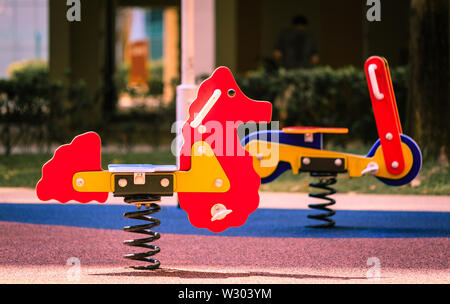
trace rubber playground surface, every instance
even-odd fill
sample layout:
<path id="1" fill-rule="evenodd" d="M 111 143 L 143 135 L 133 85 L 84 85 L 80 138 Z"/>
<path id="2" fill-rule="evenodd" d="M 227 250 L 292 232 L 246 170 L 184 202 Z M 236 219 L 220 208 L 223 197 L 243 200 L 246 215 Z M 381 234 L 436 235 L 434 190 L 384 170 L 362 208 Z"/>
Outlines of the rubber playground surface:
<path id="1" fill-rule="evenodd" d="M 122 244 L 123 240 L 137 238 L 141 236 L 122 231 L 123 227 L 142 222 L 123 218 L 123 212 L 137 210 L 134 206 L 127 205 L 118 198 L 111 197 L 106 204 L 92 203 L 87 204 L 43 202 L 37 200 L 32 189 L 0 188 L 0 283 L 234 283 L 445 283 L 450 283 L 449 259 L 450 247 L 450 196 L 415 196 L 335 194 L 336 227 L 329 229 L 313 229 L 306 225 L 319 223 L 306 218 L 308 214 L 319 213 L 307 208 L 307 204 L 315 202 L 305 194 L 261 192 L 260 208 L 250 216 L 245 225 L 217 234 L 193 227 L 189 222 L 185 212 L 177 207 L 175 198 L 162 198 L 162 211 L 154 215 L 162 223 L 153 230 L 161 232 L 161 239 L 155 242 L 162 250 L 155 257 L 161 261 L 161 269 L 154 271 L 132 269 L 128 266 L 144 264 L 122 258 L 123 254 L 146 251 L 141 248 L 132 248 Z"/>

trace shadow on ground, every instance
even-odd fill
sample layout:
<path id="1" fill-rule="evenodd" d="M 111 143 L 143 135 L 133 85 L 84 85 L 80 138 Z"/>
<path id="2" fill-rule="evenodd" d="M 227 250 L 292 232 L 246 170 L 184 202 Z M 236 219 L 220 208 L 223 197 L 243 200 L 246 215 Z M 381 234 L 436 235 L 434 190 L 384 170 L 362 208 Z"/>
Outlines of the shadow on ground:
<path id="1" fill-rule="evenodd" d="M 366 277 L 349 277 L 320 275 L 300 274 L 289 274 L 265 272 L 217 272 L 197 271 L 183 270 L 167 268 L 160 269 L 147 271 L 135 271 L 111 273 L 100 273 L 92 274 L 90 275 L 103 276 L 118 276 L 141 277 L 174 277 L 190 279 L 222 279 L 231 278 L 254 277 L 269 277 L 303 279 L 331 279 L 344 280 L 367 279 Z"/>

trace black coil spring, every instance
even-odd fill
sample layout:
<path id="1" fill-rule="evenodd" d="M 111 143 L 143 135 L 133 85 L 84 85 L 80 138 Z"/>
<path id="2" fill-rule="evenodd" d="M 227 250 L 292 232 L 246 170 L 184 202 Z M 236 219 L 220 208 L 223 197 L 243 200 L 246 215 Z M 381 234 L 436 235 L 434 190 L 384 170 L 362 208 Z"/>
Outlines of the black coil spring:
<path id="1" fill-rule="evenodd" d="M 125 218 L 147 221 L 150 223 L 146 224 L 131 226 L 125 226 L 124 231 L 129 232 L 150 235 L 150 237 L 124 241 L 125 245 L 145 248 L 151 250 L 141 253 L 135 253 L 124 255 L 124 258 L 134 260 L 144 261 L 150 263 L 150 265 L 140 266 L 130 266 L 135 269 L 143 269 L 147 270 L 160 268 L 160 261 L 151 257 L 160 252 L 160 247 L 149 243 L 157 240 L 160 238 L 160 234 L 151 230 L 151 229 L 160 225 L 160 220 L 149 216 L 160 211 L 161 207 L 155 202 L 159 202 L 161 197 L 157 195 L 133 195 L 131 196 L 126 196 L 124 200 L 127 203 L 134 204 L 138 207 L 138 211 L 123 213 Z M 145 210 L 139 210 L 141 206 L 145 206 Z"/>
<path id="2" fill-rule="evenodd" d="M 315 188 L 326 190 L 326 192 L 314 193 L 310 193 L 309 196 L 314 198 L 321 199 L 328 201 L 327 203 L 308 204 L 308 207 L 312 209 L 318 210 L 325 211 L 325 213 L 316 214 L 312 215 L 308 215 L 308 218 L 325 222 L 326 223 L 315 225 L 308 225 L 308 227 L 317 228 L 329 228 L 335 226 L 335 221 L 329 218 L 335 214 L 335 211 L 327 207 L 335 204 L 337 202 L 335 200 L 329 197 L 329 195 L 335 194 L 336 190 L 330 186 L 337 182 L 335 175 L 330 175 L 326 176 L 322 175 L 318 175 L 319 177 L 319 182 L 312 183 L 308 186 Z"/>

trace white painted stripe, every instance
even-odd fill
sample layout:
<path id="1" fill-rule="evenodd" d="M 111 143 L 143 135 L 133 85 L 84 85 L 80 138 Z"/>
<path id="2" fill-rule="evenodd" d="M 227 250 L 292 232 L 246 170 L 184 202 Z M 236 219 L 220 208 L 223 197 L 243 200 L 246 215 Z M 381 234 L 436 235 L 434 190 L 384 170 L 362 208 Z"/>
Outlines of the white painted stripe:
<path id="1" fill-rule="evenodd" d="M 209 112 L 215 104 L 221 95 L 221 91 L 220 89 L 216 89 L 213 93 L 212 95 L 206 103 L 201 110 L 190 124 L 191 127 L 194 128 L 198 127 Z"/>

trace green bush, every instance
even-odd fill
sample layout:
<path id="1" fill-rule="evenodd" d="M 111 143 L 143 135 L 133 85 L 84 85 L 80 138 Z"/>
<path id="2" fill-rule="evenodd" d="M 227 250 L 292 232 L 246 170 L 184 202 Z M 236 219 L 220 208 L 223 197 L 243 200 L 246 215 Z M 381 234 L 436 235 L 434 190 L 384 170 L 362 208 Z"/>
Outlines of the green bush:
<path id="1" fill-rule="evenodd" d="M 168 145 L 175 135 L 171 133 L 170 127 L 175 118 L 175 101 L 168 106 L 161 106 L 150 112 L 137 108 L 129 113 L 116 113 L 107 118 L 102 117 L 101 89 L 95 95 L 89 94 L 84 81 L 72 82 L 50 81 L 47 67 L 39 64 L 25 65 L 12 69 L 10 79 L 0 79 L 0 143 L 8 154 L 15 145 L 27 146 L 36 145 L 40 148 L 48 148 L 51 144 L 68 142 L 77 134 L 91 130 L 99 132 L 105 144 L 115 143 L 129 147 L 137 143 L 151 145 Z M 350 131 L 348 135 L 327 136 L 327 142 L 337 145 L 344 145 L 351 141 L 361 141 L 369 144 L 378 138 L 364 71 L 353 67 L 334 69 L 327 67 L 319 67 L 314 69 L 272 73 L 261 71 L 250 73 L 244 77 L 237 77 L 237 81 L 245 94 L 254 99 L 273 102 L 273 120 L 280 120 L 280 127 L 297 125 L 302 126 L 347 127 Z M 400 116 L 404 120 L 407 95 L 407 67 L 391 68 L 392 79 Z M 127 68 L 119 69 L 117 87 L 123 89 L 126 85 Z M 151 94 L 157 95 L 161 93 L 162 89 L 155 76 Z"/>
<path id="2" fill-rule="evenodd" d="M 349 127 L 349 136 L 340 135 L 339 141 L 334 144 L 344 144 L 350 140 L 360 140 L 366 143 L 373 142 L 378 136 L 365 75 L 364 71 L 353 67 L 348 67 L 337 69 L 333 69 L 329 67 L 318 67 L 314 69 L 286 71 L 275 73 L 269 73 L 262 71 L 254 72 L 244 77 L 239 77 L 237 81 L 245 94 L 254 99 L 271 101 L 273 105 L 273 120 L 280 120 L 280 126 L 310 126 L 333 127 Z M 407 67 L 398 67 L 391 69 L 392 81 L 401 118 L 405 116 L 407 93 Z"/>
<path id="3" fill-rule="evenodd" d="M 32 141 L 39 142 L 45 141 L 45 132 L 42 127 L 49 113 L 50 105 L 49 98 L 54 87 L 48 87 L 48 74 L 46 66 L 32 64 L 17 65 L 9 71 L 11 75 L 10 79 L 0 79 L 0 140 L 5 150 L 5 154 L 9 154 L 14 146 L 21 143 Z"/>
<path id="4" fill-rule="evenodd" d="M 117 112 L 112 118 L 112 122 L 101 129 L 100 133 L 103 143 L 107 144 L 112 143 L 117 144 L 129 150 L 135 145 L 148 145 L 156 147 L 161 146 L 170 146 L 170 145 L 176 134 L 171 133 L 172 124 L 175 120 L 175 101 L 167 105 L 161 105 L 151 111 L 144 111 L 137 107 L 128 112 L 123 113 Z"/>
<path id="5" fill-rule="evenodd" d="M 83 80 L 72 82 L 54 81 L 50 80 L 48 66 L 33 62 L 21 62 L 10 69 L 10 79 L 0 79 L 0 144 L 3 148 L 5 154 L 10 154 L 15 146 L 26 148 L 33 146 L 42 151 L 48 151 L 51 145 L 70 142 L 73 137 L 81 133 L 92 130 L 100 134 L 105 144 L 112 143 L 122 145 L 128 148 L 135 144 L 158 145 L 163 144 L 168 146 L 174 136 L 171 132 L 171 125 L 175 119 L 175 102 L 165 106 L 161 105 L 152 111 L 147 112 L 140 108 L 136 108 L 129 113 L 114 113 L 107 118 L 102 116 L 101 87 L 92 95 Z M 162 85 L 155 80 L 152 84 L 153 90 L 150 94 L 158 95 L 162 94 Z M 127 74 L 126 69 L 120 70 L 122 77 Z M 122 85 L 126 85 L 126 81 L 122 79 Z"/>
<path id="6" fill-rule="evenodd" d="M 14 66 L 10 71 L 10 79 L 0 79 L 0 143 L 3 147 L 5 154 L 9 154 L 15 146 L 28 147 L 35 144 L 40 150 L 49 148 L 52 143 L 70 140 L 73 136 L 81 131 L 95 127 L 95 120 L 90 118 L 95 117 L 93 110 L 98 101 L 95 97 L 89 96 L 84 81 L 70 82 L 64 84 L 60 81 L 50 81 L 48 67 L 31 62 Z"/>
<path id="7" fill-rule="evenodd" d="M 18 79 L 36 78 L 37 76 L 48 75 L 48 65 L 47 61 L 43 60 L 36 59 L 27 60 L 17 61 L 12 63 L 8 66 L 7 73 L 10 77 Z"/>

